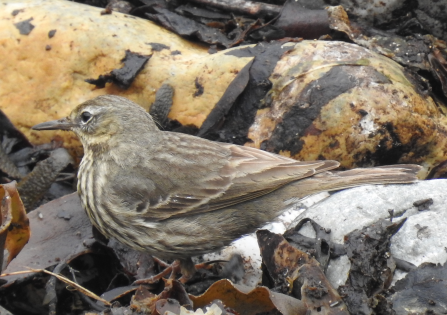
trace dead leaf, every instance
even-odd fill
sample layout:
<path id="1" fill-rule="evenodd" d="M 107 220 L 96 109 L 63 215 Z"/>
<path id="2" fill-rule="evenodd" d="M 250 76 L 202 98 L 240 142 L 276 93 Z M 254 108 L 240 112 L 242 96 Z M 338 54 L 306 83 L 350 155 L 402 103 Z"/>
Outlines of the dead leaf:
<path id="1" fill-rule="evenodd" d="M 15 258 L 29 240 L 30 236 L 30 232 L 29 221 L 22 202 L 16 188 L 16 183 L 15 181 L 8 184 L 0 185 L 1 211 L 1 216 L 0 220 L 1 224 L 0 229 L 0 237 L 5 239 L 2 252 L 3 259 L 2 260 L 2 272 L 12 260 Z"/>
<path id="2" fill-rule="evenodd" d="M 82 241 L 93 239 L 91 228 L 91 223 L 82 208 L 77 192 L 48 203 L 41 207 L 29 213 L 30 225 L 33 231 L 32 237 L 24 249 L 17 258 L 8 267 L 5 272 L 13 272 L 23 270 L 27 267 L 35 269 L 43 269 L 56 264 L 60 261 L 86 250 Z M 17 276 L 5 277 L 9 281 L 15 280 Z"/>
<path id="3" fill-rule="evenodd" d="M 189 296 L 194 304 L 194 308 L 201 308 L 206 306 L 215 300 L 220 300 L 228 307 L 237 311 L 238 313 L 248 315 L 254 315 L 259 313 L 272 311 L 276 308 L 281 314 L 288 315 L 296 314 L 297 315 L 305 315 L 307 310 L 302 302 L 289 296 L 280 293 L 272 292 L 267 287 L 258 287 L 254 288 L 241 285 L 236 285 L 228 280 L 224 279 L 214 283 L 204 294 L 196 297 L 191 295 Z"/>
<path id="4" fill-rule="evenodd" d="M 306 253 L 295 248 L 286 241 L 283 236 L 276 234 L 266 230 L 257 231 L 258 242 L 260 246 L 263 262 L 270 277 L 274 282 L 275 288 L 287 292 L 300 299 L 304 306 L 309 312 L 305 314 L 314 314 L 327 315 L 332 314 L 345 315 L 349 314 L 346 307 L 338 293 L 330 284 L 317 260 Z"/>
<path id="5" fill-rule="evenodd" d="M 131 308 L 140 312 L 147 312 L 154 315 L 159 314 L 164 314 L 164 306 L 168 300 L 173 301 L 175 300 L 179 302 L 179 305 L 186 307 L 190 310 L 193 304 L 187 294 L 183 285 L 179 282 L 175 280 L 165 280 L 165 288 L 160 294 L 156 295 L 152 294 L 145 286 L 141 286 L 136 290 L 135 294 L 132 298 L 131 304 Z"/>
<path id="6" fill-rule="evenodd" d="M 393 258 L 389 254 L 390 250 L 391 238 L 394 234 L 398 232 L 405 222 L 406 218 L 396 222 L 390 222 L 389 220 L 381 219 L 374 223 L 361 229 L 354 230 L 345 236 L 345 242 L 347 250 L 347 255 L 351 263 L 348 279 L 344 285 L 339 287 L 338 289 L 351 314 L 383 314 L 381 310 L 389 308 L 388 301 L 379 297 L 388 288 L 392 281 L 395 265 Z"/>

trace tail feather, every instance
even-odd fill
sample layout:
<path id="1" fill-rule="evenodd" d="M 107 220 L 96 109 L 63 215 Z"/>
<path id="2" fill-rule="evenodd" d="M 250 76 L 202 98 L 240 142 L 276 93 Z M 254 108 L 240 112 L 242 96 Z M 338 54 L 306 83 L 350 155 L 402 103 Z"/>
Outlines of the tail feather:
<path id="1" fill-rule="evenodd" d="M 421 169 L 420 165 L 406 164 L 394 165 L 369 168 L 360 168 L 344 171 L 327 171 L 299 181 L 295 182 L 294 185 L 299 193 L 300 197 L 302 197 L 322 191 L 332 191 L 369 184 L 403 184 L 416 182 L 418 179 L 417 174 Z"/>

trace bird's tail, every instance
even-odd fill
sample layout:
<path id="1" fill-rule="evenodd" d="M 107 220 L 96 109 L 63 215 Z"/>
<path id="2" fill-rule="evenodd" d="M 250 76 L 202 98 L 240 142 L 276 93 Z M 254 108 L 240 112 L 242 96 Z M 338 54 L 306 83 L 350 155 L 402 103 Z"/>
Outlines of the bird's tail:
<path id="1" fill-rule="evenodd" d="M 395 165 L 367 168 L 360 168 L 344 171 L 329 171 L 317 174 L 311 177 L 298 181 L 293 184 L 295 189 L 299 192 L 299 198 L 323 191 L 330 191 L 343 189 L 368 184 L 397 184 L 412 183 L 418 181 L 417 174 L 421 169 L 421 166 L 412 164 L 402 164 L 400 165 Z"/>

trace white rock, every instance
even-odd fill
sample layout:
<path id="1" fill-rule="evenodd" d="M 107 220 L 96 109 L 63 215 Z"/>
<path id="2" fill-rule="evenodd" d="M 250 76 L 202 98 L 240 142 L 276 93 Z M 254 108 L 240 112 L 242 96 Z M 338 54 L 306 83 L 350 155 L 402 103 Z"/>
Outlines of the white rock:
<path id="1" fill-rule="evenodd" d="M 447 247 L 447 238 L 443 235 L 447 225 L 447 180 L 431 180 L 409 185 L 368 185 L 341 191 L 322 201 L 299 215 L 292 226 L 304 218 L 311 218 L 324 227 L 331 229 L 332 241 L 342 244 L 344 236 L 354 230 L 369 225 L 382 218 L 390 218 L 389 210 L 394 210 L 394 220 L 407 217 L 408 219 L 400 230 L 391 240 L 391 254 L 395 257 L 411 262 L 417 266 L 424 262 L 443 263 L 447 260 L 447 253 L 444 248 Z M 336 287 L 345 282 L 348 275 L 350 264 L 346 257 L 341 257 L 330 262 L 327 275 L 332 284 Z M 434 203 L 425 211 L 419 211 L 412 203 L 426 198 L 432 198 Z M 308 224 L 300 231 L 304 235 L 311 237 L 315 235 Z M 400 271 L 395 280 L 406 274 Z"/>
<path id="2" fill-rule="evenodd" d="M 390 218 L 389 210 L 394 210 L 394 221 L 406 217 L 408 219 L 399 232 L 392 238 L 391 252 L 394 257 L 419 265 L 424 262 L 443 263 L 447 260 L 447 239 L 444 235 L 447 225 L 447 180 L 441 180 L 420 181 L 414 184 L 404 185 L 367 185 L 338 192 L 327 198 L 327 193 L 321 194 L 304 199 L 285 211 L 281 217 L 282 221 L 271 223 L 264 227 L 276 233 L 282 233 L 290 226 L 295 226 L 302 218 L 311 218 L 323 227 L 331 229 L 331 240 L 342 245 L 344 236 L 356 229 L 360 229 L 373 223 L 382 218 Z M 255 235 L 249 235 L 236 241 L 219 253 L 204 255 L 205 260 L 228 259 L 236 252 L 241 254 L 244 258 L 246 270 L 246 275 L 242 282 L 246 285 L 253 286 L 260 282 L 261 272 L 260 267 L 261 259 L 257 242 Z M 346 255 L 330 261 L 327 273 L 328 278 L 335 288 L 344 283 L 347 278 L 350 264 Z M 426 198 L 432 198 L 434 203 L 425 211 L 419 211 L 412 203 Z M 316 236 L 310 224 L 306 224 L 300 232 L 304 235 L 311 237 Z M 394 278 L 398 279 L 406 274 L 397 270 Z M 295 218 L 294 222 L 290 223 Z"/>

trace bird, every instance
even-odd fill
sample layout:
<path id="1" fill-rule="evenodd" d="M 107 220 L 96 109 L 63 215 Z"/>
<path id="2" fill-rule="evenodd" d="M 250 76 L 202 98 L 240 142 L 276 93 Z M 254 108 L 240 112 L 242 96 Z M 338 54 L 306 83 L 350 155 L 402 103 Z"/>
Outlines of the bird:
<path id="1" fill-rule="evenodd" d="M 355 169 L 344 171 L 333 171 L 341 164 L 333 160 L 302 161 L 247 146 L 216 142 L 191 135 L 161 130 L 148 112 L 135 103 L 123 97 L 112 95 L 102 95 L 79 104 L 66 118 L 46 122 L 33 126 L 33 130 L 63 130 L 75 132 L 85 151 L 78 170 L 77 190 L 83 207 L 94 226 L 107 237 L 112 237 L 133 249 L 146 252 L 159 258 L 174 260 L 186 280 L 196 272 L 191 257 L 217 251 L 244 235 L 251 233 L 281 214 L 288 200 L 302 198 L 319 192 L 337 190 L 367 184 L 411 183 L 416 181 L 420 166 L 411 164 Z"/>

